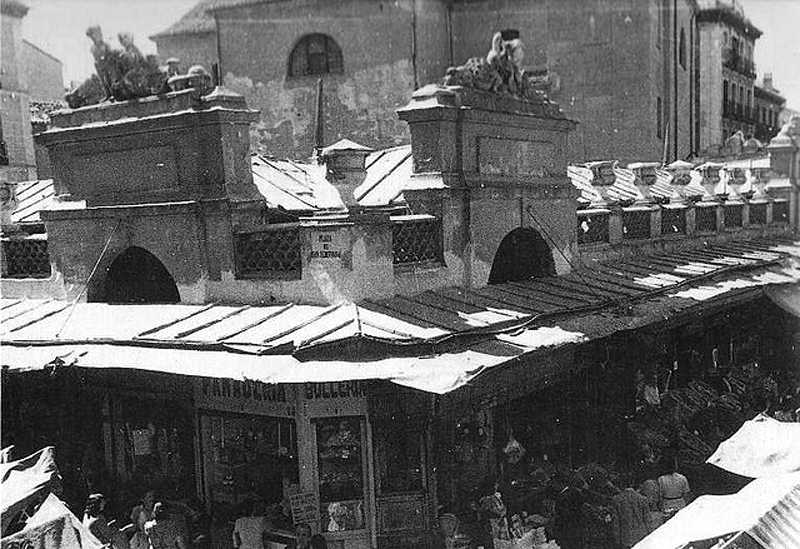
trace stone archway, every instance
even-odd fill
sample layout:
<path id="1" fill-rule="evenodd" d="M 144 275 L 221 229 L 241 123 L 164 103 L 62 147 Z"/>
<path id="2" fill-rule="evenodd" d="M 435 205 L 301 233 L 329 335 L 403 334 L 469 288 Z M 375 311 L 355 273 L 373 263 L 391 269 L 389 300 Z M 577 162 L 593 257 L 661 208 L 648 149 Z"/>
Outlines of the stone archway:
<path id="1" fill-rule="evenodd" d="M 107 269 L 102 291 L 96 300 L 109 303 L 173 303 L 181 301 L 175 281 L 161 261 L 151 253 L 141 247 L 131 246 L 118 255 Z"/>
<path id="2" fill-rule="evenodd" d="M 532 278 L 556 275 L 555 265 L 550 247 L 541 235 L 532 228 L 516 228 L 505 236 L 497 249 L 488 280 L 489 284 L 526 280 Z"/>

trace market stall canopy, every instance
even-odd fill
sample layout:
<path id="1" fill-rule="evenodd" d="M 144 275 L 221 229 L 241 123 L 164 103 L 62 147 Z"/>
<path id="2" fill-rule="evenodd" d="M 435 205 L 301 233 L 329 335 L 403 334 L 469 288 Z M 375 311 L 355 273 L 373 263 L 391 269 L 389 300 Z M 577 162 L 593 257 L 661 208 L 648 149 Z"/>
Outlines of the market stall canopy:
<path id="1" fill-rule="evenodd" d="M 730 472 L 743 476 L 754 478 L 796 472 L 800 472 L 800 423 L 781 422 L 759 413 L 754 419 L 745 422 L 735 434 L 721 444 L 707 462 Z"/>
<path id="2" fill-rule="evenodd" d="M 722 496 L 701 496 L 679 512 L 672 518 L 637 544 L 633 549 L 678 549 L 697 541 L 719 538 L 734 533 L 745 532 L 765 549 L 797 549 L 800 545 L 800 474 L 794 473 L 756 479 L 735 494 Z"/>
<path id="3" fill-rule="evenodd" d="M 636 258 L 583 265 L 569 274 L 472 288 L 446 287 L 415 295 L 322 306 L 291 304 L 264 306 L 73 303 L 51 300 L 5 299 L 1 302 L 0 337 L 3 347 L 1 361 L 12 373 L 66 365 L 90 368 L 124 368 L 205 377 L 260 381 L 272 384 L 379 379 L 441 395 L 476 382 L 488 372 L 504 364 L 524 364 L 516 369 L 524 381 L 543 379 L 533 362 L 520 362 L 522 355 L 579 343 L 660 322 L 679 313 L 697 313 L 699 308 L 758 297 L 768 286 L 800 283 L 800 241 L 777 237 L 735 242 Z"/>
<path id="4" fill-rule="evenodd" d="M 800 290 L 796 287 L 791 286 L 786 288 L 771 288 L 767 293 L 770 299 L 777 305 L 796 317 L 800 318 Z"/>
<path id="5" fill-rule="evenodd" d="M 104 549 L 103 545 L 52 492 L 47 497 L 36 512 L 26 523 L 25 528 L 21 531 L 0 540 L 0 549 L 13 549 L 24 547 L 35 549 Z"/>
<path id="6" fill-rule="evenodd" d="M 37 452 L 19 460 L 4 463 L 0 463 L 0 515 L 2 519 L 2 532 L 5 532 L 9 523 L 13 519 L 32 502 L 48 493 L 54 488 L 60 486 L 60 478 L 54 455 L 54 447 L 46 447 Z"/>

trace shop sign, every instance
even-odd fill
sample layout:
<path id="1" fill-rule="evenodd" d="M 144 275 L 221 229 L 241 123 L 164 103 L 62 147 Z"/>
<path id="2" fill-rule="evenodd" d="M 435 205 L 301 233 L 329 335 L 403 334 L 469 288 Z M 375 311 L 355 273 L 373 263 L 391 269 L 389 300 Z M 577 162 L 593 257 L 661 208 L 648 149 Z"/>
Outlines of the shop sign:
<path id="1" fill-rule="evenodd" d="M 322 399 L 362 397 L 366 395 L 363 381 L 342 381 L 340 382 L 306 383 L 304 392 L 306 400 Z"/>
<path id="2" fill-rule="evenodd" d="M 223 379 L 204 378 L 197 381 L 195 398 L 197 406 L 217 410 L 274 415 L 282 417 L 291 417 L 295 415 L 295 391 L 289 386 L 282 384 L 267 384 L 262 382 L 250 380 L 242 381 Z"/>
<path id="3" fill-rule="evenodd" d="M 294 524 L 317 524 L 321 521 L 320 511 L 318 506 L 316 497 L 314 493 L 296 493 L 289 496 L 292 518 Z"/>
<path id="4" fill-rule="evenodd" d="M 343 234 L 337 231 L 311 231 L 311 259 L 337 259 L 341 258 L 344 249 Z"/>

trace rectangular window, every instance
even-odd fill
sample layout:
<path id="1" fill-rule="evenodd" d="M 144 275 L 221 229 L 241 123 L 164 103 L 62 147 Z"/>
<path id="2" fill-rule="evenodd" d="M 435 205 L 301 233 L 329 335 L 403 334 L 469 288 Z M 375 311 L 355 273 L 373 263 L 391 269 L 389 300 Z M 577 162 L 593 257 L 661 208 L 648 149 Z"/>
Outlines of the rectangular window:
<path id="1" fill-rule="evenodd" d="M 784 200 L 776 200 L 773 204 L 773 208 L 772 223 L 789 223 L 789 205 L 788 201 Z"/>
<path id="2" fill-rule="evenodd" d="M 609 214 L 604 212 L 592 213 L 586 213 L 578 212 L 577 225 L 578 244 L 584 244 L 603 243 L 609 241 L 609 230 L 608 228 Z"/>
<path id="3" fill-rule="evenodd" d="M 765 225 L 767 217 L 767 203 L 760 203 L 758 204 L 750 204 L 749 211 L 749 225 Z"/>
<path id="4" fill-rule="evenodd" d="M 442 237 L 442 226 L 441 221 L 430 216 L 397 216 L 392 218 L 393 226 L 393 263 L 397 265 L 426 262 L 443 262 Z"/>
<path id="5" fill-rule="evenodd" d="M 659 139 L 663 138 L 663 129 L 662 125 L 663 119 L 663 112 L 662 99 L 659 95 L 656 102 L 656 135 Z"/>
<path id="6" fill-rule="evenodd" d="M 743 224 L 743 204 L 733 204 L 724 206 L 724 224 L 726 228 L 741 228 Z"/>
<path id="7" fill-rule="evenodd" d="M 716 206 L 711 206 L 709 207 L 698 207 L 695 209 L 696 223 L 696 228 L 697 232 L 716 232 L 717 226 Z"/>
<path id="8" fill-rule="evenodd" d="M 261 230 L 257 232 L 240 233 L 235 235 L 235 250 L 237 274 L 237 278 L 262 278 L 295 279 L 301 278 L 302 270 L 300 239 L 300 231 L 298 225 L 289 227 L 278 227 Z"/>
<path id="9" fill-rule="evenodd" d="M 234 520 L 243 504 L 257 500 L 267 506 L 275 506 L 283 501 L 285 488 L 299 484 L 299 476 L 296 426 L 293 419 L 219 412 L 202 413 L 200 419 L 202 451 L 206 493 L 212 509 L 219 517 Z M 291 519 L 278 513 L 269 518 L 277 527 L 291 529 Z M 261 390 L 248 385 L 252 391 Z M 261 509 L 262 517 L 265 510 Z"/>
<path id="10" fill-rule="evenodd" d="M 662 208 L 661 213 L 661 229 L 662 235 L 679 234 L 686 234 L 686 208 Z"/>
<path id="11" fill-rule="evenodd" d="M 319 489 L 323 532 L 333 532 L 365 529 L 364 509 L 365 493 L 364 423 L 360 418 L 352 417 L 321 418 L 315 421 L 317 445 L 317 454 Z"/>
<path id="12" fill-rule="evenodd" d="M 623 210 L 623 237 L 625 240 L 644 239 L 650 238 L 651 234 L 650 219 L 652 213 L 648 210 Z"/>
<path id="13" fill-rule="evenodd" d="M 41 238 L 33 237 L 22 239 L 3 239 L 1 243 L 5 257 L 5 262 L 3 276 L 10 278 L 48 278 L 51 274 L 51 267 L 48 250 L 48 240 Z"/>

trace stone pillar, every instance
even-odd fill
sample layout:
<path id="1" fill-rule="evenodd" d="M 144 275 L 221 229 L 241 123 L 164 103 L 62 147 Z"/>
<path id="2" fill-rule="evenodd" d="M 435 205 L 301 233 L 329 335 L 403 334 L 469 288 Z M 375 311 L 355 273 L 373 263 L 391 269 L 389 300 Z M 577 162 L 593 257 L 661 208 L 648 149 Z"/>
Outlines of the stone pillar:
<path id="1" fill-rule="evenodd" d="M 568 272 L 577 248 L 576 224 L 577 192 L 566 176 L 567 134 L 576 124 L 567 119 L 557 106 L 543 97 L 492 93 L 466 87 L 430 85 L 415 92 L 409 105 L 398 111 L 398 116 L 409 124 L 412 141 L 413 172 L 406 191 L 429 190 L 461 205 L 449 207 L 463 212 L 459 226 L 445 233 L 445 253 L 463 246 L 460 256 L 465 258 L 463 285 L 475 287 L 485 285 L 500 243 L 513 229 L 532 229 L 548 244 L 558 273 Z"/>

